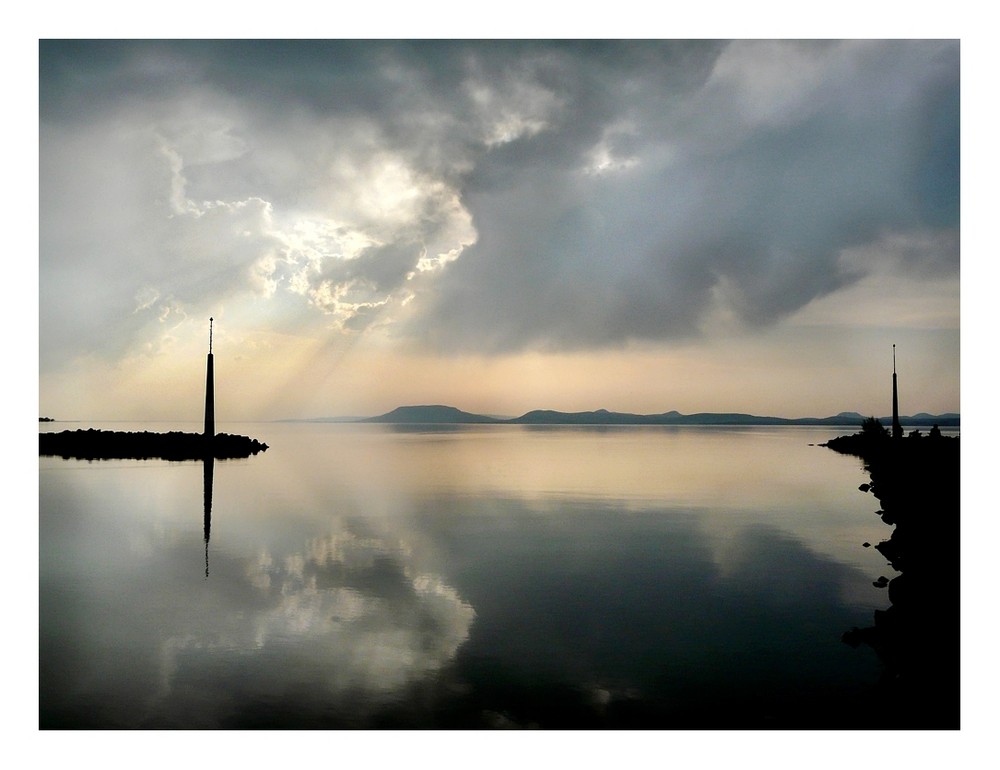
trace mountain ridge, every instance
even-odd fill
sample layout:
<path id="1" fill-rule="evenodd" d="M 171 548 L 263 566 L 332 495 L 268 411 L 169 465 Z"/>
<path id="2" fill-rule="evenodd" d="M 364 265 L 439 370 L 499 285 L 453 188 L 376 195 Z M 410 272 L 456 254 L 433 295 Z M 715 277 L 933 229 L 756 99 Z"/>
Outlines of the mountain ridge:
<path id="1" fill-rule="evenodd" d="M 591 411 L 571 412 L 543 409 L 532 410 L 514 418 L 502 418 L 467 412 L 452 406 L 437 404 L 401 406 L 381 415 L 359 418 L 321 418 L 298 421 L 371 423 L 382 424 L 513 424 L 536 425 L 803 425 L 859 427 L 865 418 L 861 413 L 844 411 L 832 416 L 819 418 L 811 417 L 786 418 L 733 412 L 702 412 L 685 415 L 675 410 L 653 414 L 638 414 L 600 409 Z M 901 416 L 899 421 L 909 428 L 932 427 L 956 427 L 960 425 L 960 416 L 957 412 L 934 415 L 921 412 L 911 416 Z M 891 424 L 891 417 L 881 416 L 880 420 L 886 425 Z"/>

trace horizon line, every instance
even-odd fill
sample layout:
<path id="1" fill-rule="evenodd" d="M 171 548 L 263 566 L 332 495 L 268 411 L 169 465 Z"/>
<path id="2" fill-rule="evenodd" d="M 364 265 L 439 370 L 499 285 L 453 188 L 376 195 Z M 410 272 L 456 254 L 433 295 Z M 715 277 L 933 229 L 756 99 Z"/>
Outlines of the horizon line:
<path id="1" fill-rule="evenodd" d="M 503 415 L 497 413 L 473 412 L 449 404 L 425 402 L 399 405 L 386 411 L 369 414 L 354 414 L 316 415 L 304 417 L 264 417 L 225 419 L 218 422 L 274 422 L 359 421 L 388 416 L 392 412 L 403 409 L 440 408 L 455 410 L 472 416 L 507 421 L 516 420 L 534 413 L 543 412 L 572 415 L 605 413 L 615 415 L 642 417 L 659 417 L 665 415 L 677 415 L 683 417 L 692 417 L 698 415 L 731 415 L 764 419 L 797 420 L 826 420 L 843 416 L 871 417 L 891 419 L 891 414 L 880 415 L 863 413 L 856 410 L 842 410 L 836 413 L 821 416 L 813 415 L 798 415 L 790 417 L 773 414 L 762 414 L 729 410 L 681 412 L 675 409 L 653 412 L 633 412 L 613 410 L 602 407 L 594 409 L 567 410 L 542 407 L 530 409 L 519 414 Z M 40 416 L 39 422 L 201 422 L 199 418 L 129 418 L 125 417 L 103 418 L 65 418 Z M 961 411 L 948 411 L 935 413 L 922 410 L 906 415 L 902 415 L 900 419 L 920 417 L 961 417 Z"/>

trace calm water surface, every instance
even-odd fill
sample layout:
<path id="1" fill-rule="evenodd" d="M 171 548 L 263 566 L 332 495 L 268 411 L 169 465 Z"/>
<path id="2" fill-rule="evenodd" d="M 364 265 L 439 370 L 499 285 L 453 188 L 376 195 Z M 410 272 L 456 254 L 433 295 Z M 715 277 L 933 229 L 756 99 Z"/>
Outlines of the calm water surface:
<path id="1" fill-rule="evenodd" d="M 388 727 L 697 728 L 869 726 L 878 709 L 879 663 L 870 649 L 845 646 L 839 636 L 850 627 L 871 625 L 873 611 L 889 604 L 872 580 L 892 572 L 878 552 L 860 545 L 889 537 L 874 498 L 857 490 L 867 479 L 859 461 L 814 445 L 846 431 L 817 428 L 726 428 L 461 426 L 445 430 L 321 424 L 220 424 L 219 431 L 250 435 L 271 445 L 266 453 L 246 460 L 203 462 L 40 460 L 40 723 L 42 727 L 175 727 L 179 728 Z M 54 424 L 40 429 L 199 430 L 198 425 Z"/>

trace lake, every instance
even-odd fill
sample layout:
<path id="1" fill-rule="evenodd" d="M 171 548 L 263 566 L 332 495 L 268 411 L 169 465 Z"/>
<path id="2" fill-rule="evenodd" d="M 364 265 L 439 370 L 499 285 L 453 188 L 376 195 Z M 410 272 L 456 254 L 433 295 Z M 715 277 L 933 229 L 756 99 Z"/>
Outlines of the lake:
<path id="1" fill-rule="evenodd" d="M 875 513 L 879 501 L 857 488 L 868 480 L 860 461 L 814 445 L 852 430 L 802 427 L 547 427 L 487 425 L 420 427 L 303 423 L 222 424 L 218 431 L 248 435 L 271 445 L 267 452 L 245 460 L 203 462 L 39 460 L 39 715 L 41 728 L 829 728 L 874 726 L 880 711 L 879 660 L 867 646 L 852 648 L 840 640 L 844 630 L 871 625 L 874 610 L 888 607 L 887 593 L 872 582 L 894 572 L 872 547 L 892 532 Z M 39 429 L 200 430 L 192 424 L 49 423 Z"/>

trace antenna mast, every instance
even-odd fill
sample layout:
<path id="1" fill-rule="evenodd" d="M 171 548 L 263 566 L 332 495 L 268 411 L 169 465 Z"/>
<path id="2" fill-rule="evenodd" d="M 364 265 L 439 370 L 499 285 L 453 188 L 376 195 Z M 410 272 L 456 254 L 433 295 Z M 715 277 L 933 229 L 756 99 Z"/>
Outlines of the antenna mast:
<path id="1" fill-rule="evenodd" d="M 902 438 L 903 432 L 899 419 L 898 405 L 897 378 L 895 363 L 895 342 L 893 345 L 893 363 L 892 386 L 892 438 L 897 439 Z"/>
<path id="2" fill-rule="evenodd" d="M 214 357 L 212 351 L 212 325 L 214 319 L 210 318 L 210 341 L 209 352 L 207 356 L 206 383 L 205 412 L 205 420 L 204 435 L 211 440 L 215 435 L 214 398 Z"/>

